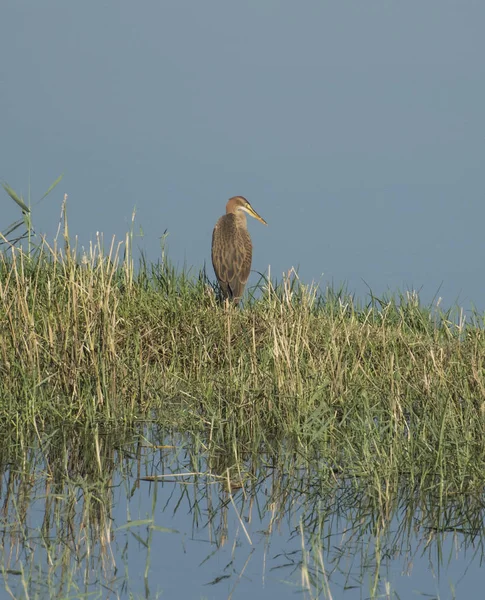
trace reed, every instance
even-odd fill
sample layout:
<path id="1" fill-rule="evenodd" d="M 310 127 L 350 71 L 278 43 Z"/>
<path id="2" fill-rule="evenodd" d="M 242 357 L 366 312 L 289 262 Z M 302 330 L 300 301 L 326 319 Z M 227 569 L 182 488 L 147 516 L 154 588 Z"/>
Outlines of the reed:
<path id="1" fill-rule="evenodd" d="M 278 284 L 264 278 L 251 290 L 243 309 L 219 303 L 214 288 L 203 272 L 193 275 L 175 270 L 165 252 L 157 263 L 150 263 L 143 257 L 135 266 L 131 252 L 132 232 L 121 243 L 110 241 L 106 246 L 101 234 L 82 252 L 71 242 L 66 218 L 61 237 L 50 246 L 45 240 L 30 254 L 14 246 L 0 255 L 0 427 L 45 429 L 62 425 L 99 424 L 105 428 L 119 428 L 150 420 L 190 434 L 209 432 L 210 442 L 222 447 L 274 447 L 289 441 L 308 455 L 332 452 L 333 465 L 359 477 L 373 472 L 372 461 L 380 461 L 382 474 L 415 473 L 415 459 L 431 473 L 456 469 L 473 478 L 483 467 L 485 422 L 485 343 L 482 317 L 475 315 L 469 324 L 459 310 L 443 312 L 439 306 L 423 307 L 415 293 L 385 299 L 372 298 L 362 307 L 344 292 L 304 285 L 292 270 Z"/>
<path id="2" fill-rule="evenodd" d="M 110 511 L 117 469 L 137 469 L 129 497 L 142 480 L 161 483 L 156 477 L 143 477 L 142 453 L 147 436 L 153 448 L 166 448 L 167 441 L 175 441 L 166 468 L 176 476 L 189 474 L 205 495 L 214 482 L 222 487 L 204 510 L 212 519 L 221 514 L 219 546 L 225 543 L 224 511 L 242 485 L 238 515 L 254 503 L 260 490 L 268 503 L 260 514 L 271 513 L 271 528 L 288 515 L 298 514 L 297 535 L 301 535 L 301 586 L 312 597 L 331 597 L 329 552 L 323 545 L 330 516 L 359 524 L 376 539 L 368 557 L 377 565 L 369 586 L 370 598 L 383 591 L 378 582 L 381 559 L 390 552 L 389 524 L 406 508 L 405 531 L 410 532 L 415 514 L 422 514 L 425 529 L 440 535 L 457 528 L 474 540 L 483 537 L 483 491 L 485 483 L 485 335 L 482 314 L 465 315 L 459 308 L 443 310 L 439 302 L 424 307 L 415 292 L 358 302 L 344 291 L 303 284 L 292 269 L 278 283 L 265 276 L 249 291 L 242 307 L 226 306 L 218 301 L 217 290 L 203 271 L 195 274 L 175 269 L 164 250 L 157 263 L 132 259 L 133 227 L 123 240 L 105 242 L 101 233 L 84 251 L 70 237 L 64 202 L 62 227 L 53 243 L 38 242 L 17 226 L 15 239 L 29 242 L 25 250 L 4 236 L 0 262 L 0 473 L 6 489 L 4 534 L 11 536 L 12 557 L 28 549 L 19 566 L 4 555 L 2 577 L 32 590 L 47 577 L 56 593 L 61 582 L 67 598 L 78 573 L 77 561 L 87 573 L 93 550 L 101 543 L 100 568 L 106 581 L 115 576 L 110 555 Z M 47 536 L 41 537 L 46 564 L 36 562 L 24 524 L 36 480 L 45 484 L 45 532 L 53 522 L 67 550 L 57 559 Z M 80 489 L 83 495 L 83 513 L 72 513 Z M 202 513 L 195 495 L 194 520 Z M 58 575 L 69 564 L 65 577 Z"/>

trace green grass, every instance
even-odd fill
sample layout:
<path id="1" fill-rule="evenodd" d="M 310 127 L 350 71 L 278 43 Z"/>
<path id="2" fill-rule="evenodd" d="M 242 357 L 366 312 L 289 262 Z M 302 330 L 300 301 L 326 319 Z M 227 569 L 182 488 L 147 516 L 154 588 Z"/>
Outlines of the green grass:
<path id="1" fill-rule="evenodd" d="M 155 417 L 168 425 L 195 430 L 216 421 L 243 425 L 248 439 L 260 432 L 265 437 L 292 434 L 307 440 L 326 440 L 338 431 L 390 431 L 397 435 L 411 435 L 409 428 L 430 420 L 441 444 L 454 426 L 464 428 L 466 435 L 482 435 L 485 388 L 485 332 L 476 322 L 470 325 L 440 310 L 421 306 L 415 294 L 379 301 L 372 298 L 367 306 L 358 307 L 349 295 L 303 285 L 293 273 L 278 285 L 262 280 L 258 290 L 250 290 L 243 310 L 219 304 L 213 288 L 203 273 L 196 277 L 174 270 L 166 256 L 155 265 L 144 261 L 135 269 L 130 255 L 121 256 L 121 246 L 113 243 L 105 252 L 101 238 L 83 256 L 70 247 L 67 236 L 63 250 L 44 244 L 31 256 L 16 248 L 0 255 L 0 422 L 48 424 L 59 420 L 73 424 L 89 420 L 117 424 Z"/>
<path id="2" fill-rule="evenodd" d="M 49 535 L 42 539 L 43 551 L 54 581 L 65 564 L 75 565 L 68 581 L 75 581 L 77 549 L 85 556 L 102 540 L 102 562 L 109 554 L 109 509 L 114 475 L 136 464 L 130 454 L 127 467 L 120 457 L 136 436 L 148 431 L 152 445 L 165 444 L 168 434 L 179 435 L 180 447 L 190 447 L 180 471 L 195 473 L 194 520 L 213 481 L 231 496 L 232 486 L 243 481 L 250 505 L 263 486 L 269 504 L 258 508 L 263 515 L 273 511 L 275 522 L 301 509 L 302 547 L 300 568 L 308 590 L 331 597 L 327 575 L 329 557 L 322 552 L 328 519 L 341 515 L 376 538 L 376 548 L 368 551 L 376 579 L 370 586 L 371 598 L 377 593 L 380 559 L 392 547 L 388 529 L 392 519 L 406 509 L 402 534 L 409 534 L 418 513 L 426 533 L 462 530 L 472 541 L 483 538 L 483 492 L 485 481 L 485 332 L 481 314 L 465 320 L 461 310 L 421 305 L 416 293 L 370 299 L 361 305 L 343 290 L 321 289 L 303 284 L 292 271 L 279 284 L 262 278 L 255 288 L 249 289 L 242 308 L 224 307 L 207 275 L 175 270 L 164 252 L 156 264 L 143 258 L 135 265 L 132 256 L 132 232 L 120 243 L 105 244 L 101 235 L 83 253 L 71 244 L 66 220 L 60 242 L 37 245 L 17 227 L 17 239 L 28 240 L 29 253 L 4 240 L 0 263 L 0 471 L 7 490 L 5 533 L 28 553 L 29 534 L 21 528 L 31 502 L 31 487 L 40 479 L 45 484 L 46 518 L 65 537 L 65 553 L 57 560 Z M 20 576 L 26 590 L 38 578 L 39 563 L 30 555 L 21 562 L 33 570 Z M 82 514 L 71 512 L 81 489 L 83 500 Z M 227 507 L 227 502 L 216 509 L 207 501 L 214 516 Z"/>
<path id="3" fill-rule="evenodd" d="M 461 474 L 461 485 L 484 480 L 485 388 L 485 333 L 477 319 L 469 325 L 440 309 L 421 306 L 415 294 L 379 301 L 372 298 L 368 306 L 360 307 L 346 294 L 303 285 L 293 273 L 278 285 L 262 280 L 257 291 L 251 289 L 243 309 L 221 305 L 204 273 L 194 276 L 174 270 L 166 256 L 155 265 L 143 260 L 135 269 L 130 254 L 114 243 L 105 251 L 100 237 L 83 256 L 70 246 L 66 228 L 63 250 L 44 244 L 31 256 L 16 248 L 0 255 L 0 425 L 16 432 L 23 428 L 41 430 L 92 423 L 111 429 L 148 421 L 193 434 L 209 433 L 211 443 L 226 448 L 273 448 L 290 443 L 303 454 L 332 456 L 330 466 L 355 476 L 374 476 L 373 462 L 379 461 L 379 476 L 442 474 Z"/>
<path id="4" fill-rule="evenodd" d="M 84 254 L 72 247 L 66 222 L 61 246 L 43 243 L 30 255 L 13 246 L 0 255 L 0 427 L 9 431 L 42 431 L 95 424 L 107 430 L 136 426 L 140 422 L 154 422 L 171 429 L 206 438 L 206 442 L 236 457 L 248 451 L 272 451 L 288 444 L 310 460 L 323 456 L 330 471 L 344 472 L 346 476 L 397 478 L 405 473 L 415 480 L 431 477 L 456 490 L 485 483 L 485 452 L 482 442 L 485 432 L 485 335 L 482 318 L 476 314 L 468 324 L 459 309 L 443 312 L 438 306 L 424 307 L 415 293 L 380 300 L 371 296 L 368 304 L 359 306 L 347 293 L 302 284 L 295 273 L 290 273 L 278 284 L 262 279 L 256 288 L 249 290 L 243 308 L 222 305 L 205 273 L 195 275 L 174 269 L 165 253 L 155 265 L 143 259 L 135 266 L 131 254 L 132 233 L 120 244 L 113 242 L 105 248 L 101 235 Z"/>

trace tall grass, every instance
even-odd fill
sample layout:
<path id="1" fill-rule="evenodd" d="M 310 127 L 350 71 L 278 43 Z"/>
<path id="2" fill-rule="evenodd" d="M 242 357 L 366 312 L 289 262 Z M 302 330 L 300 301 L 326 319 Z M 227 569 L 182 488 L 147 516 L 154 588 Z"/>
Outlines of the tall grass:
<path id="1" fill-rule="evenodd" d="M 218 301 L 217 290 L 203 271 L 195 275 L 174 268 L 164 250 L 159 261 L 151 264 L 143 255 L 137 265 L 132 256 L 133 230 L 120 242 L 97 236 L 86 250 L 77 248 L 70 236 L 64 204 L 62 228 L 53 243 L 30 241 L 25 250 L 4 237 L 0 263 L 0 468 L 17 520 L 5 526 L 15 541 L 29 505 L 30 474 L 41 470 L 46 475 L 46 524 L 79 523 L 79 534 L 72 525 L 65 548 L 80 548 L 87 558 L 100 540 L 103 547 L 103 569 L 109 570 L 109 509 L 117 457 L 114 447 L 127 445 L 146 423 L 154 446 L 165 444 L 167 432 L 178 431 L 193 442 L 181 471 L 194 474 L 194 485 L 207 492 L 207 480 L 220 482 L 225 494 L 221 511 L 208 504 L 207 513 L 221 518 L 219 545 L 224 544 L 226 509 L 241 484 L 250 507 L 261 489 L 269 500 L 264 512 L 272 512 L 270 529 L 285 516 L 298 513 L 301 533 L 301 585 L 313 596 L 331 597 L 328 574 L 329 556 L 324 552 L 329 516 L 342 514 L 376 538 L 368 557 L 375 566 L 375 580 L 369 584 L 371 598 L 379 592 L 379 565 L 391 544 L 388 534 L 391 521 L 406 507 L 405 528 L 410 531 L 415 514 L 420 513 L 426 528 L 441 533 L 458 528 L 468 529 L 472 540 L 483 535 L 483 492 L 485 478 L 485 331 L 481 314 L 466 319 L 459 307 L 445 311 L 438 305 L 422 306 L 416 293 L 371 299 L 362 305 L 344 291 L 303 284 L 292 270 L 278 283 L 264 277 L 248 294 L 242 309 Z M 52 577 L 60 564 L 47 537 L 45 550 Z M 77 517 L 71 509 L 80 488 L 85 500 L 83 514 Z M 67 564 L 73 556 L 68 550 L 60 560 Z M 86 526 L 93 538 L 81 538 Z M 201 515 L 196 500 L 193 518 Z M 27 573 L 21 581 L 36 580 Z"/>
<path id="2" fill-rule="evenodd" d="M 31 254 L 14 247 L 0 255 L 0 424 L 15 428 L 26 426 L 39 430 L 53 425 L 96 423 L 106 428 L 130 425 L 149 419 L 191 433 L 207 432 L 210 442 L 238 453 L 249 447 L 275 448 L 289 440 L 302 452 L 317 455 L 332 450 L 331 469 L 344 465 L 355 477 L 374 473 L 371 462 L 378 461 L 390 473 L 415 472 L 412 461 L 426 456 L 427 472 L 437 476 L 455 469 L 473 479 L 469 469 L 481 468 L 483 458 L 482 441 L 485 431 L 485 335 L 479 315 L 469 324 L 460 312 L 443 312 L 439 306 L 423 307 L 415 293 L 387 299 L 372 298 L 362 307 L 344 292 L 304 285 L 292 271 L 277 284 L 263 278 L 241 309 L 219 303 L 213 287 L 203 271 L 197 277 L 175 270 L 166 254 L 155 264 L 143 259 L 135 266 L 131 252 L 132 233 L 120 244 L 113 240 L 106 244 L 100 234 L 84 252 L 72 245 L 66 218 L 61 234 L 51 246 L 45 240 Z"/>

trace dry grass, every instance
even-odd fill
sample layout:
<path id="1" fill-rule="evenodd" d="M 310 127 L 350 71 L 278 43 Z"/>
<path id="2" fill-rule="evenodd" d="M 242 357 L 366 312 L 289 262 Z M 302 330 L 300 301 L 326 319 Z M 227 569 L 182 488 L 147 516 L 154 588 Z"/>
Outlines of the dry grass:
<path id="1" fill-rule="evenodd" d="M 150 421 L 193 434 L 208 433 L 209 441 L 223 448 L 274 448 L 289 441 L 307 454 L 331 453 L 334 464 L 357 476 L 373 474 L 372 461 L 381 460 L 381 473 L 415 472 L 414 461 L 427 466 L 420 475 L 456 469 L 470 480 L 480 470 L 484 456 L 481 442 L 485 432 L 485 341 L 483 328 L 476 323 L 467 325 L 462 316 L 420 306 L 416 294 L 372 302 L 359 308 L 348 295 L 327 290 L 323 295 L 315 287 L 303 285 L 292 272 L 278 285 L 261 281 L 258 299 L 249 298 L 243 309 L 221 305 L 204 273 L 195 278 L 175 271 L 165 255 L 158 264 L 141 263 L 135 270 L 131 256 L 131 235 L 120 246 L 112 242 L 105 252 L 101 236 L 84 254 L 71 247 L 66 225 L 62 249 L 43 244 L 33 256 L 16 249 L 0 255 L 0 424 L 9 428 L 31 427 L 39 431 L 63 424 L 99 423 L 108 428 Z"/>
<path id="2" fill-rule="evenodd" d="M 379 562 L 394 542 L 389 537 L 390 522 L 406 507 L 403 531 L 410 531 L 419 512 L 425 529 L 437 533 L 460 528 L 473 540 L 483 537 L 483 490 L 485 481 L 485 335 L 482 317 L 474 314 L 468 323 L 459 309 L 443 312 L 439 306 L 423 307 L 415 293 L 388 299 L 371 298 L 367 306 L 359 306 L 348 294 L 303 285 L 292 271 L 278 285 L 263 279 L 241 309 L 222 305 L 204 273 L 194 276 L 174 270 L 165 254 L 158 263 L 133 265 L 130 232 L 121 245 L 111 241 L 106 250 L 101 235 L 84 253 L 71 246 L 66 220 L 59 245 L 44 243 L 28 254 L 11 245 L 0 257 L 0 473 L 6 482 L 4 534 L 11 534 L 12 556 L 29 555 L 21 562 L 33 570 L 21 574 L 25 589 L 44 578 L 21 528 L 30 504 L 30 493 L 39 472 L 45 480 L 46 526 L 54 522 L 67 551 L 57 560 L 47 535 L 45 551 L 53 590 L 64 564 L 75 564 L 78 549 L 87 559 L 99 540 L 103 545 L 102 568 L 109 570 L 110 504 L 118 454 L 114 448 L 131 443 L 138 424 L 152 423 L 149 432 L 154 446 L 166 443 L 167 433 L 175 431 L 191 441 L 187 459 L 180 471 L 195 473 L 195 487 L 202 479 L 200 503 L 208 488 L 205 479 L 225 481 L 226 490 L 245 482 L 250 505 L 270 478 L 272 488 L 264 491 L 272 526 L 296 511 L 301 511 L 301 585 L 313 597 L 331 597 L 328 554 L 322 550 L 330 518 L 344 518 L 352 524 L 352 544 L 371 532 L 377 543 L 370 560 L 377 565 L 369 589 L 372 598 L 378 591 Z M 72 511 L 80 488 L 84 498 L 83 513 L 76 516 Z M 220 514 L 208 503 L 207 514 Z M 66 571 L 69 582 L 78 577 Z M 199 514 L 196 495 L 194 515 Z"/>

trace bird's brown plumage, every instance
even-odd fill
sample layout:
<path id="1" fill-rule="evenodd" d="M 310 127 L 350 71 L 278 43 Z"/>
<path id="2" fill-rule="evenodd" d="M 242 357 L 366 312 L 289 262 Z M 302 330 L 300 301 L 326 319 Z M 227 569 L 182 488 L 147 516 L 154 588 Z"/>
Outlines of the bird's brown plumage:
<path id="1" fill-rule="evenodd" d="M 266 224 L 264 220 L 254 210 L 246 199 L 241 196 L 237 196 L 230 199 L 226 206 L 226 214 L 219 218 L 214 229 L 212 239 L 212 261 L 215 273 L 224 297 L 232 300 L 237 304 L 241 298 L 250 273 L 252 258 L 252 244 L 250 236 L 247 230 L 246 212 Z"/>

